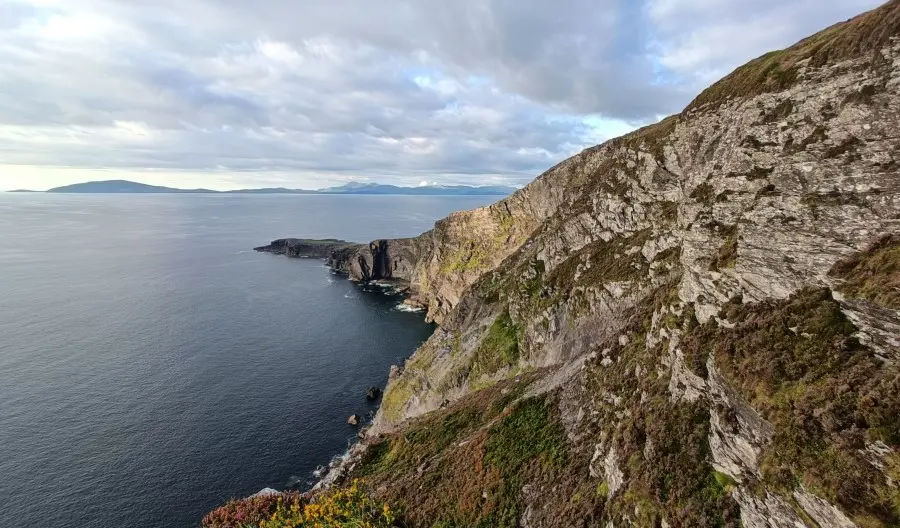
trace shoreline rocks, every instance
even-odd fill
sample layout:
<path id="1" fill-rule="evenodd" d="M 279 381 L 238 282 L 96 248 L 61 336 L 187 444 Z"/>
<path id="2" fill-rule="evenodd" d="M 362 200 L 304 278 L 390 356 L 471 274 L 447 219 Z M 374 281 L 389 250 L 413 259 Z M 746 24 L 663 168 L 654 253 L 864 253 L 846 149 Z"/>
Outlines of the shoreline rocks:
<path id="1" fill-rule="evenodd" d="M 372 386 L 367 389 L 366 394 L 366 399 L 369 401 L 374 401 L 381 397 L 382 393 L 381 389 L 374 386 Z"/>
<path id="2" fill-rule="evenodd" d="M 274 240 L 268 245 L 254 248 L 254 251 L 283 255 L 294 258 L 321 258 L 325 259 L 329 258 L 337 251 L 360 245 L 354 243 L 336 239 L 309 239 L 286 238 Z"/>

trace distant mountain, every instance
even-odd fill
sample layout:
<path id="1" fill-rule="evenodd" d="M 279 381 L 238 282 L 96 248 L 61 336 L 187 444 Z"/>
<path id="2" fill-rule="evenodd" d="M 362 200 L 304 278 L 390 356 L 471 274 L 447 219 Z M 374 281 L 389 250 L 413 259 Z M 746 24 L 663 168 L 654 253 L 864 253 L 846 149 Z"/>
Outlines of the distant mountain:
<path id="1" fill-rule="evenodd" d="M 489 195 L 505 196 L 516 192 L 516 188 L 504 186 L 469 186 L 459 185 L 447 186 L 429 185 L 414 187 L 405 187 L 373 183 L 350 182 L 340 186 L 316 190 L 277 188 L 247 189 L 230 191 L 218 191 L 206 189 L 182 189 L 144 184 L 123 180 L 112 180 L 81 183 L 50 189 L 47 193 L 90 193 L 113 194 L 184 194 L 188 193 L 201 194 L 346 194 L 456 196 Z"/>
<path id="2" fill-rule="evenodd" d="M 175 193 L 215 193 L 216 191 L 205 189 L 181 189 L 143 184 L 124 180 L 110 180 L 108 181 L 102 181 L 88 182 L 53 188 L 47 191 L 49 193 L 104 193 L 121 194 L 144 193 L 168 194 Z"/>
<path id="3" fill-rule="evenodd" d="M 403 187 L 383 184 L 351 182 L 342 186 L 323 189 L 315 191 L 320 194 L 367 194 L 422 195 L 510 195 L 518 189 L 502 186 L 465 186 L 460 185 L 450 186 L 442 186 L 430 185 L 414 187 Z"/>

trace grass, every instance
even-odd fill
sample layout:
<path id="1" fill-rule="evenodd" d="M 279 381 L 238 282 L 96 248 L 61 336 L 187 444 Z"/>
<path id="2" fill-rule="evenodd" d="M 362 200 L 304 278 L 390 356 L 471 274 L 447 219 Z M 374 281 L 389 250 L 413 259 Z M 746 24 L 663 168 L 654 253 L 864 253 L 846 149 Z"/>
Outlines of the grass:
<path id="1" fill-rule="evenodd" d="M 834 64 L 843 60 L 873 55 L 877 57 L 882 47 L 889 44 L 891 38 L 900 33 L 900 2 L 892 0 L 876 10 L 859 16 L 847 22 L 835 25 L 801 41 L 789 48 L 768 53 L 740 67 L 723 79 L 701 93 L 684 112 L 720 105 L 730 98 L 749 98 L 763 93 L 776 92 L 790 88 L 798 80 L 801 62 L 806 60 L 811 67 L 821 67 Z"/>
<path id="2" fill-rule="evenodd" d="M 671 115 L 654 124 L 639 129 L 620 138 L 626 145 L 642 149 L 652 154 L 661 165 L 664 165 L 665 158 L 664 154 L 665 140 L 675 129 L 681 118 L 679 115 Z"/>
<path id="3" fill-rule="evenodd" d="M 471 369 L 471 379 L 476 380 L 483 376 L 492 374 L 505 367 L 511 367 L 517 364 L 520 356 L 519 345 L 518 329 L 511 319 L 508 310 L 504 310 L 492 323 L 473 355 Z"/>
<path id="4" fill-rule="evenodd" d="M 398 505 L 408 527 L 458 526 L 463 527 L 492 527 L 515 526 L 525 508 L 522 487 L 525 483 L 543 482 L 542 486 L 566 482 L 566 475 L 586 475 L 586 468 L 572 469 L 571 464 L 578 462 L 569 457 L 567 440 L 552 401 L 544 398 L 519 399 L 532 381 L 543 373 L 524 374 L 519 381 L 508 380 L 466 396 L 447 408 L 425 415 L 410 422 L 399 432 L 388 435 L 370 446 L 354 473 L 382 502 Z M 578 489 L 559 491 L 567 497 L 553 503 L 581 510 L 594 507 L 593 486 L 584 487 L 579 477 L 569 482 Z M 581 500 L 568 502 L 580 493 Z"/>
<path id="5" fill-rule="evenodd" d="M 578 286 L 600 285 L 605 283 L 629 281 L 645 277 L 650 266 L 639 250 L 650 237 L 649 229 L 627 236 L 619 236 L 608 242 L 600 241 L 593 242 L 572 255 L 549 273 L 546 282 L 561 294 L 565 294 Z"/>
<path id="6" fill-rule="evenodd" d="M 552 418 L 553 409 L 543 399 L 528 399 L 518 405 L 512 412 L 496 425 L 490 429 L 486 449 L 485 461 L 497 467 L 505 474 L 515 474 L 523 470 L 525 464 L 538 457 L 543 463 L 560 468 L 565 461 L 565 444 L 564 433 L 561 428 Z"/>
<path id="7" fill-rule="evenodd" d="M 843 281 L 837 290 L 851 298 L 864 299 L 895 310 L 900 310 L 900 235 L 884 235 L 862 252 L 854 255 L 835 264 L 828 274 Z"/>
<path id="8" fill-rule="evenodd" d="M 713 476 L 717 484 L 724 490 L 729 491 L 736 487 L 737 483 L 733 478 L 726 474 L 718 471 L 713 471 Z"/>
<path id="9" fill-rule="evenodd" d="M 590 394 L 615 394 L 622 398 L 616 405 L 607 404 L 596 409 L 598 426 L 603 433 L 592 432 L 592 438 L 605 437 L 606 450 L 614 446 L 618 455 L 618 467 L 624 472 L 624 484 L 607 504 L 609 519 L 637 526 L 661 526 L 663 519 L 671 526 L 740 526 L 739 509 L 726 488 L 718 483 L 710 464 L 709 429 L 709 408 L 705 402 L 690 403 L 671 400 L 667 375 L 658 375 L 653 367 L 664 353 L 664 343 L 649 347 L 645 337 L 653 314 L 676 303 L 678 278 L 674 276 L 669 283 L 661 285 L 628 313 L 621 314 L 628 324 L 599 347 L 614 362 L 603 365 L 598 358 L 588 365 L 587 390 Z M 608 483 L 595 483 L 599 492 L 609 493 Z M 628 344 L 622 345 L 618 340 L 618 334 L 629 335 Z M 682 322 L 672 320 L 672 326 L 686 328 Z M 640 366 L 645 374 L 635 376 L 635 369 Z"/>
<path id="10" fill-rule="evenodd" d="M 496 499 L 497 505 L 495 518 L 491 520 L 490 526 L 518 526 L 518 519 L 525 505 L 521 495 L 522 486 L 527 482 L 526 475 L 529 471 L 537 470 L 534 465 L 560 469 L 566 461 L 566 444 L 564 431 L 554 416 L 555 411 L 544 398 L 532 398 L 519 403 L 508 415 L 489 429 L 485 446 L 484 462 L 489 466 L 488 471 L 497 471 L 501 477 Z"/>
<path id="11" fill-rule="evenodd" d="M 710 271 L 718 271 L 735 267 L 737 258 L 738 242 L 738 234 L 737 225 L 723 227 L 720 234 L 724 237 L 725 240 L 708 266 Z"/>
<path id="12" fill-rule="evenodd" d="M 488 256 L 488 250 L 480 245 L 473 241 L 469 245 L 455 250 L 443 260 L 440 270 L 441 275 L 447 275 L 462 274 L 479 271 L 485 268 Z"/>
<path id="13" fill-rule="evenodd" d="M 761 463 L 764 481 L 771 487 L 789 492 L 801 482 L 816 494 L 835 504 L 858 520 L 867 520 L 868 526 L 896 526 L 900 519 L 900 491 L 887 485 L 882 475 L 859 454 L 868 442 L 881 441 L 896 448 L 900 440 L 900 371 L 882 363 L 853 337 L 856 330 L 826 289 L 805 289 L 786 300 L 749 305 L 733 300 L 723 310 L 723 315 L 736 327 L 730 330 L 719 327 L 712 322 L 697 327 L 685 342 L 689 347 L 691 340 L 702 342 L 707 353 L 713 353 L 718 367 L 737 391 L 775 427 L 773 445 L 764 451 Z"/>

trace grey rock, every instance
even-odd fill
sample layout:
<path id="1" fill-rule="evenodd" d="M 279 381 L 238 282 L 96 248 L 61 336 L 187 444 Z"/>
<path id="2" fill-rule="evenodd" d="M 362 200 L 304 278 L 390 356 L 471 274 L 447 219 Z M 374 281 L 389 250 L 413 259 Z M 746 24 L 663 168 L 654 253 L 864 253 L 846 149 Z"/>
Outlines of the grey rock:
<path id="1" fill-rule="evenodd" d="M 794 491 L 793 497 L 806 513 L 816 521 L 821 528 L 857 528 L 857 525 L 850 520 L 845 514 L 826 501 L 808 492 L 807 490 L 801 488 Z"/>

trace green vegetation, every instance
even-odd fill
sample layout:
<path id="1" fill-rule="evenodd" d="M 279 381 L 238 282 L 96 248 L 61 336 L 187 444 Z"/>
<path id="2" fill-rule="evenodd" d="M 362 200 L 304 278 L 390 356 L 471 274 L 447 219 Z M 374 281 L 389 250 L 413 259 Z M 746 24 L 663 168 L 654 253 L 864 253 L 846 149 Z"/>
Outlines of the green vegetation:
<path id="1" fill-rule="evenodd" d="M 395 512 L 386 504 L 380 504 L 364 493 L 357 482 L 353 482 L 347 489 L 332 489 L 318 495 L 308 502 L 296 498 L 289 501 L 281 500 L 270 518 L 260 521 L 257 528 L 393 528 L 397 519 Z"/>
<path id="2" fill-rule="evenodd" d="M 716 107 L 730 98 L 748 98 L 764 93 L 781 91 L 791 87 L 797 81 L 800 61 L 808 60 L 811 67 L 820 67 L 837 63 L 844 60 L 871 54 L 873 50 L 878 50 L 889 44 L 891 38 L 900 32 L 900 2 L 890 2 L 872 12 L 861 15 L 846 23 L 838 24 L 801 41 L 788 49 L 771 52 L 742 66 L 700 94 L 686 109 L 685 113 L 704 107 Z"/>
<path id="3" fill-rule="evenodd" d="M 663 343 L 648 348 L 646 336 L 653 314 L 678 302 L 677 292 L 678 276 L 673 276 L 670 283 L 663 284 L 623 316 L 629 323 L 600 347 L 612 362 L 601 363 L 599 358 L 589 365 L 587 380 L 589 394 L 617 394 L 621 399 L 613 404 L 608 401 L 596 409 L 598 426 L 610 446 L 616 449 L 619 469 L 624 473 L 624 483 L 607 505 L 607 513 L 612 520 L 629 519 L 634 526 L 660 526 L 664 519 L 670 526 L 740 526 L 738 506 L 730 496 L 728 487 L 719 483 L 710 464 L 709 429 L 709 411 L 706 402 L 686 403 L 672 401 L 668 388 L 668 376 L 658 374 L 654 367 L 663 353 Z M 683 321 L 694 318 L 688 314 L 664 322 L 669 328 L 691 328 Z M 609 482 L 596 483 L 598 493 L 609 494 Z M 624 346 L 618 338 L 619 333 L 630 337 Z M 635 374 L 639 367 L 643 374 Z M 596 439 L 601 433 L 593 432 Z"/>
<path id="4" fill-rule="evenodd" d="M 735 298 L 723 308 L 723 316 L 736 327 L 727 330 L 711 322 L 694 328 L 683 342 L 687 355 L 697 355 L 694 364 L 704 364 L 709 354 L 714 354 L 716 364 L 735 389 L 775 427 L 773 445 L 764 452 L 761 464 L 765 483 L 789 493 L 800 482 L 816 494 L 836 504 L 865 526 L 895 526 L 900 520 L 900 491 L 887 485 L 876 469 L 859 454 L 868 442 L 881 441 L 892 447 L 900 444 L 900 371 L 887 367 L 853 337 L 856 329 L 845 317 L 827 289 L 806 289 L 787 300 L 748 305 Z"/>
<path id="5" fill-rule="evenodd" d="M 508 310 L 504 310 L 494 321 L 488 329 L 482 341 L 474 353 L 472 361 L 471 377 L 474 381 L 485 375 L 490 375 L 502 368 L 515 366 L 519 359 L 519 330 L 511 319 Z"/>
<path id="6" fill-rule="evenodd" d="M 720 230 L 720 234 L 725 238 L 725 242 L 720 247 L 715 256 L 709 265 L 709 271 L 718 271 L 725 269 L 733 268 L 736 264 L 738 244 L 738 235 L 737 224 L 731 226 L 727 226 Z"/>
<path id="7" fill-rule="evenodd" d="M 596 493 L 598 497 L 607 498 L 609 495 L 609 486 L 606 481 L 602 481 L 596 488 Z"/>
<path id="8" fill-rule="evenodd" d="M 426 415 L 407 424 L 402 431 L 390 435 L 369 448 L 364 459 L 353 473 L 370 489 L 379 490 L 376 495 L 381 501 L 401 506 L 408 526 L 512 527 L 516 525 L 525 505 L 521 487 L 527 483 L 549 488 L 565 481 L 563 475 L 582 475 L 587 472 L 581 465 L 576 472 L 569 465 L 576 462 L 569 457 L 566 437 L 551 401 L 542 398 L 520 399 L 530 382 L 542 373 L 522 375 L 521 381 L 508 380 L 469 395 L 445 409 Z M 559 505 L 566 505 L 572 498 L 573 508 L 593 509 L 593 484 L 582 483 L 580 478 L 567 484 L 574 486 L 583 484 L 588 487 L 560 489 Z M 577 517 L 586 517 L 583 511 Z"/>
<path id="9" fill-rule="evenodd" d="M 733 478 L 726 474 L 718 471 L 713 471 L 714 478 L 720 487 L 729 493 L 735 486 L 736 488 L 737 482 Z"/>
<path id="10" fill-rule="evenodd" d="M 675 129 L 681 118 L 680 115 L 674 115 L 665 118 L 657 123 L 641 128 L 622 137 L 620 140 L 630 147 L 643 150 L 652 154 L 660 165 L 664 165 L 665 159 L 664 153 L 665 141 Z"/>
<path id="11" fill-rule="evenodd" d="M 600 241 L 594 242 L 584 247 L 550 272 L 546 281 L 560 294 L 567 293 L 578 286 L 600 285 L 606 283 L 627 281 L 642 278 L 648 273 L 649 265 L 640 250 L 651 235 L 649 229 L 626 236 L 619 236 L 608 242 Z"/>
<path id="12" fill-rule="evenodd" d="M 830 271 L 829 275 L 844 280 L 837 290 L 852 298 L 865 299 L 889 308 L 900 310 L 900 235 L 887 235 L 882 237 L 863 252 L 836 263 Z"/>
<path id="13" fill-rule="evenodd" d="M 711 184 L 704 182 L 697 186 L 690 195 L 690 197 L 698 201 L 707 205 L 712 205 L 714 194 L 714 190 Z"/>
<path id="14" fill-rule="evenodd" d="M 254 528 L 262 521 L 269 519 L 281 503 L 287 502 L 291 504 L 302 503 L 301 495 L 295 493 L 288 493 L 283 495 L 269 494 L 242 499 L 231 499 L 224 505 L 208 513 L 203 519 L 201 525 L 204 528 Z"/>
<path id="15" fill-rule="evenodd" d="M 398 520 L 396 513 L 386 504 L 376 502 L 366 494 L 357 482 L 353 482 L 349 487 L 330 490 L 310 498 L 298 493 L 269 494 L 231 501 L 206 515 L 201 524 L 204 528 L 392 528 Z"/>
<path id="16" fill-rule="evenodd" d="M 552 418 L 554 412 L 545 401 L 538 399 L 528 399 L 518 405 L 511 414 L 490 429 L 486 447 L 485 460 L 507 474 L 514 475 L 523 470 L 525 464 L 536 458 L 540 458 L 543 463 L 556 467 L 561 467 L 565 460 L 565 442 L 564 433 L 559 425 Z"/>
<path id="17" fill-rule="evenodd" d="M 709 431 L 709 411 L 703 404 L 674 404 L 660 397 L 635 408 L 636 414 L 619 427 L 617 433 L 626 464 L 627 484 L 623 494 L 632 503 L 642 504 L 641 514 L 644 518 L 637 525 L 654 525 L 660 517 L 666 517 L 671 524 L 682 526 L 739 526 L 739 514 L 737 505 L 726 492 L 725 486 L 720 484 L 708 462 L 711 457 L 708 441 Z M 652 450 L 645 449 L 648 444 L 653 446 Z"/>
<path id="18" fill-rule="evenodd" d="M 404 407 L 414 395 L 422 390 L 424 385 L 422 377 L 435 358 L 434 342 L 427 340 L 406 363 L 404 369 L 404 374 L 393 381 L 385 392 L 382 401 L 381 410 L 389 420 L 395 421 L 401 418 Z"/>
<path id="19" fill-rule="evenodd" d="M 492 207 L 490 215 L 492 229 L 487 234 L 481 235 L 474 233 L 467 234 L 459 245 L 442 258 L 439 273 L 444 276 L 472 273 L 481 273 L 489 270 L 494 264 L 499 256 L 505 255 L 508 247 L 515 244 L 509 241 L 516 235 L 517 222 L 511 213 L 504 212 Z"/>
<path id="20" fill-rule="evenodd" d="M 442 261 L 440 272 L 443 275 L 461 274 L 465 273 L 478 271 L 484 269 L 489 255 L 489 249 L 473 241 L 467 246 L 455 250 Z"/>
<path id="21" fill-rule="evenodd" d="M 526 482 L 526 475 L 529 470 L 539 470 L 543 465 L 558 469 L 562 467 L 566 458 L 566 444 L 564 431 L 554 417 L 556 413 L 550 408 L 550 404 L 542 399 L 528 399 L 518 404 L 509 415 L 489 429 L 485 449 L 484 461 L 491 469 L 499 472 L 501 477 L 496 518 L 492 522 L 491 526 L 518 526 L 518 518 L 524 506 L 520 492 L 522 487 Z"/>

